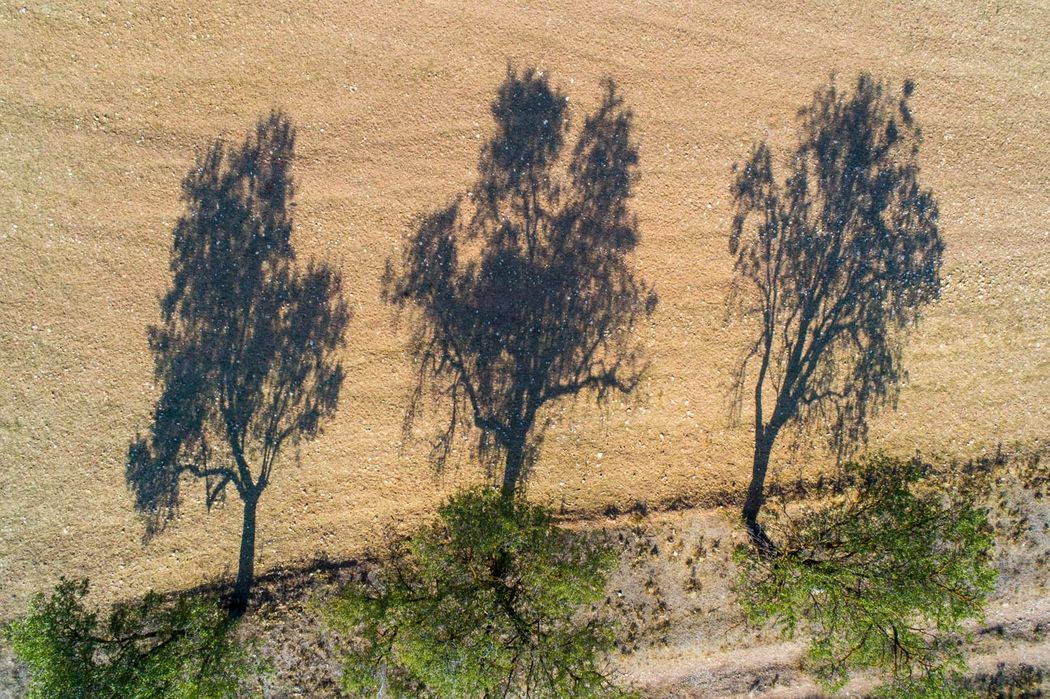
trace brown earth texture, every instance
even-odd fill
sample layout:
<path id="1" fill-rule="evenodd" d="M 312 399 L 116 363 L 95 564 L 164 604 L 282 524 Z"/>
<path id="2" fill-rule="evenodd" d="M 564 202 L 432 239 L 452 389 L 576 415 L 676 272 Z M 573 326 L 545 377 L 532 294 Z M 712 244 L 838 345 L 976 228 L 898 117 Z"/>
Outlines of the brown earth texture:
<path id="1" fill-rule="evenodd" d="M 748 338 L 748 327 L 723 321 L 732 263 L 728 250 L 731 169 L 759 138 L 787 146 L 794 135 L 794 113 L 832 73 L 846 84 L 864 70 L 892 83 L 915 80 L 914 111 L 924 130 L 922 181 L 937 194 L 946 249 L 943 293 L 906 345 L 909 378 L 897 407 L 872 424 L 871 445 L 893 451 L 966 459 L 994 451 L 999 443 L 1022 447 L 1050 437 L 1050 3 L 1000 0 L 900 2 L 389 2 L 102 2 L 2 0 L 0 15 L 0 617 L 9 618 L 62 575 L 92 577 L 99 600 L 192 586 L 235 568 L 240 522 L 239 502 L 206 514 L 200 489 L 190 488 L 177 523 L 146 547 L 123 473 L 128 441 L 146 429 L 157 393 L 146 335 L 168 281 L 168 255 L 183 176 L 210 139 L 224 134 L 236 140 L 273 106 L 284 107 L 297 126 L 295 242 L 301 258 L 324 257 L 345 273 L 355 314 L 344 361 L 348 371 L 339 412 L 321 436 L 285 458 L 260 504 L 259 571 L 322 555 L 342 560 L 369 548 L 387 527 L 410 527 L 456 486 L 484 477 L 462 445 L 457 466 L 438 479 L 429 467 L 426 425 L 405 441 L 400 428 L 412 379 L 405 330 L 379 298 L 381 269 L 420 215 L 466 189 L 474 180 L 479 145 L 490 133 L 489 103 L 509 63 L 542 69 L 569 95 L 577 124 L 598 99 L 603 76 L 615 78 L 634 113 L 642 170 L 633 203 L 643 236 L 634 265 L 660 294 L 659 310 L 639 332 L 651 367 L 634 397 L 598 408 L 585 401 L 556 410 L 529 486 L 531 497 L 580 513 L 679 500 L 707 505 L 744 487 L 750 464 L 750 431 L 729 421 L 729 379 Z M 778 448 L 779 467 L 787 473 L 810 460 Z"/>

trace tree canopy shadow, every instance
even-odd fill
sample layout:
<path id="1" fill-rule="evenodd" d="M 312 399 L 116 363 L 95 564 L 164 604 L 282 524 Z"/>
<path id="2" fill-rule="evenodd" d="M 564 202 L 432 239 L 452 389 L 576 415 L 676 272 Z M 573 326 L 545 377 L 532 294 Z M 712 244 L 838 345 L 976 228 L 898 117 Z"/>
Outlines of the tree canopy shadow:
<path id="1" fill-rule="evenodd" d="M 600 106 L 585 119 L 571 151 L 565 146 L 570 127 L 568 100 L 541 72 L 509 68 L 491 108 L 496 131 L 480 151 L 477 182 L 471 191 L 421 219 L 397 267 L 388 260 L 383 298 L 397 307 L 414 309 L 414 353 L 417 383 L 405 421 L 410 426 L 424 397 L 433 397 L 451 407 L 446 428 L 435 444 L 433 455 L 439 467 L 444 463 L 459 425 L 478 428 L 477 453 L 503 465 L 502 488 L 508 498 L 533 462 L 545 425 L 538 417 L 543 407 L 559 399 L 589 393 L 601 400 L 611 392 L 630 393 L 638 383 L 644 365 L 631 331 L 653 312 L 658 299 L 652 289 L 633 274 L 628 258 L 639 242 L 638 224 L 628 205 L 638 174 L 638 150 L 632 136 L 633 117 L 612 80 L 605 81 Z"/>
<path id="2" fill-rule="evenodd" d="M 235 604 L 243 610 L 253 575 L 256 505 L 284 451 L 317 434 L 337 409 L 344 372 L 339 356 L 350 315 L 339 271 L 324 262 L 299 263 L 291 241 L 295 190 L 291 172 L 296 131 L 286 114 L 273 110 L 238 146 L 218 138 L 198 160 L 181 184 L 185 211 L 174 226 L 171 254 L 171 286 L 160 300 L 161 322 L 149 328 L 148 335 L 161 394 L 154 408 L 149 435 L 136 438 L 129 446 L 125 475 L 138 511 L 144 514 L 146 541 L 161 532 L 178 512 L 184 475 L 203 480 L 208 509 L 223 500 L 231 484 L 245 507 Z"/>
<path id="3" fill-rule="evenodd" d="M 758 329 L 736 375 L 737 407 L 741 406 L 748 376 L 753 374 L 755 443 L 753 473 L 743 516 L 755 533 L 770 451 L 780 431 L 789 424 L 821 425 L 840 457 L 865 440 L 869 418 L 881 408 L 895 403 L 905 372 L 901 355 L 906 331 L 919 320 L 925 307 L 939 296 L 944 243 L 940 233 L 938 208 L 933 192 L 920 184 L 919 149 L 923 138 L 908 103 L 915 86 L 906 80 L 899 95 L 893 95 L 882 82 L 862 73 L 850 91 L 840 91 L 833 80 L 816 91 L 811 103 L 798 112 L 798 145 L 787 159 L 787 175 L 781 183 L 774 176 L 775 157 L 766 142 L 756 144 L 747 163 L 738 170 L 731 190 L 736 208 L 728 249 L 736 259 L 732 305 L 758 320 Z"/>

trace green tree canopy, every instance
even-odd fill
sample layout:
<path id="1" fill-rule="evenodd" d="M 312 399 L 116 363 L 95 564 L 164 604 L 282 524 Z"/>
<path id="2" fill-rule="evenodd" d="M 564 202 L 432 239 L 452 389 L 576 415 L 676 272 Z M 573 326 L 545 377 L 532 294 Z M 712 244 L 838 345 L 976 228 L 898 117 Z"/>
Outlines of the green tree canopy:
<path id="1" fill-rule="evenodd" d="M 615 642 L 609 627 L 580 613 L 603 597 L 607 575 L 615 561 L 615 555 L 553 525 L 548 510 L 516 498 L 510 508 L 494 489 L 473 489 L 452 498 L 440 508 L 438 520 L 420 530 L 412 539 L 396 544 L 389 559 L 364 582 L 350 585 L 327 612 L 331 624 L 352 639 L 345 661 L 345 687 L 355 695 L 373 695 L 382 687 L 394 697 L 596 697 L 621 696 L 603 669 L 603 659 Z"/>
<path id="2" fill-rule="evenodd" d="M 903 460 L 877 455 L 845 466 L 849 485 L 842 492 L 817 504 L 779 510 L 769 525 L 780 545 L 772 555 L 744 546 L 736 552 L 742 571 L 738 587 L 745 610 L 755 622 L 773 622 L 790 637 L 799 632 L 810 640 L 805 662 L 818 679 L 831 689 L 843 685 L 853 669 L 877 669 L 889 675 L 895 696 L 936 696 L 965 665 L 957 640 L 964 620 L 980 617 L 997 576 L 989 560 L 993 541 L 984 510 L 925 476 L 929 467 L 918 459 Z"/>
<path id="3" fill-rule="evenodd" d="M 40 593 L 31 600 L 26 617 L 9 625 L 4 633 L 15 653 L 30 669 L 29 699 L 223 699 L 243 696 L 241 682 L 259 669 L 235 636 L 236 624 L 212 597 L 194 598 L 184 594 L 171 600 L 151 592 L 140 600 L 115 606 L 104 618 L 84 604 L 89 588 L 88 580 L 63 580 L 49 597 Z"/>

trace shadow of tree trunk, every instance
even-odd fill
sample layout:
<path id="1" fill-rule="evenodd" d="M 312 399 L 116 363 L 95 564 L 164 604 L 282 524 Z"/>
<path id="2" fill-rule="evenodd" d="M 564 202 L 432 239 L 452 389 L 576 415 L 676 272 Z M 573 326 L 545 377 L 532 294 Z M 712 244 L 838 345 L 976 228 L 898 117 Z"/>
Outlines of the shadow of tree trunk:
<path id="1" fill-rule="evenodd" d="M 904 372 L 901 349 L 908 329 L 918 322 L 926 305 L 938 297 L 944 245 L 938 223 L 939 212 L 933 193 L 920 185 L 919 153 L 922 137 L 908 103 L 915 86 L 907 80 L 899 96 L 892 96 L 884 84 L 862 73 L 850 92 L 840 92 L 834 80 L 817 90 L 811 103 L 799 112 L 799 146 L 786 158 L 788 173 L 782 183 L 775 178 L 773 152 L 765 142 L 756 144 L 747 163 L 737 170 L 732 192 L 736 209 L 728 248 L 736 258 L 731 309 L 759 319 L 759 327 L 737 370 L 735 409 L 740 410 L 752 360 L 759 364 L 754 379 L 754 453 L 752 475 L 742 515 L 755 543 L 766 549 L 770 543 L 758 521 L 771 451 L 783 427 L 819 425 L 828 432 L 830 445 L 841 457 L 866 440 L 868 419 L 882 408 L 895 405 Z"/>
<path id="2" fill-rule="evenodd" d="M 426 395 L 451 408 L 446 429 L 436 441 L 433 456 L 438 469 L 443 466 L 458 426 L 478 429 L 478 455 L 503 468 L 497 479 L 505 499 L 511 499 L 535 459 L 544 429 L 542 409 L 558 400 L 590 393 L 600 401 L 611 393 L 631 394 L 644 369 L 631 332 L 656 309 L 656 294 L 636 277 L 627 263 L 640 238 L 637 222 L 628 205 L 637 176 L 638 152 L 633 139 L 633 117 L 612 80 L 606 80 L 600 106 L 587 116 L 571 150 L 565 147 L 569 129 L 567 97 L 551 86 L 548 77 L 530 68 L 520 73 L 510 68 L 491 109 L 496 131 L 480 151 L 478 180 L 470 194 L 423 218 L 406 247 L 399 267 L 388 261 L 384 287 L 384 300 L 415 312 L 413 345 L 417 382 L 406 418 L 407 430 Z"/>
<path id="3" fill-rule="evenodd" d="M 237 577 L 230 608 L 238 614 L 245 611 L 253 577 L 257 505 L 286 449 L 319 434 L 323 423 L 335 415 L 344 374 L 339 355 L 351 313 L 342 292 L 342 275 L 328 263 L 298 263 L 291 241 L 294 188 L 291 172 L 296 132 L 287 116 L 277 110 L 262 118 L 239 146 L 217 139 L 182 181 L 186 210 L 174 227 L 171 263 L 172 285 L 161 300 L 161 323 L 148 329 L 160 391 L 148 436 L 138 436 L 129 447 L 125 476 L 146 525 L 146 542 L 163 530 L 178 512 L 183 478 L 203 480 L 208 509 L 221 503 L 231 485 L 244 504 L 243 525 Z"/>

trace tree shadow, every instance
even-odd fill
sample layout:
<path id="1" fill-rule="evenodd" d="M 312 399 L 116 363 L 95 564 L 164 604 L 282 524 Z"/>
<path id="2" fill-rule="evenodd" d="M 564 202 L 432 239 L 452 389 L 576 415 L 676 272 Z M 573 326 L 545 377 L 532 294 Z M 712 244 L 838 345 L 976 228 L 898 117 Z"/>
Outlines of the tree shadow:
<path id="1" fill-rule="evenodd" d="M 496 131 L 480 152 L 478 181 L 469 194 L 422 218 L 407 246 L 398 269 L 388 260 L 383 298 L 398 307 L 415 310 L 414 354 L 417 382 L 405 420 L 410 427 L 424 396 L 432 396 L 452 407 L 447 425 L 432 453 L 440 469 L 459 425 L 479 428 L 478 454 L 503 464 L 502 488 L 508 498 L 535 458 L 545 424 L 539 417 L 541 408 L 555 400 L 591 392 L 600 401 L 611 392 L 631 393 L 644 369 L 631 330 L 652 313 L 658 300 L 651 288 L 634 276 L 627 260 L 639 241 L 638 224 L 628 205 L 637 176 L 638 152 L 632 137 L 632 116 L 611 79 L 604 83 L 601 105 L 585 119 L 571 153 L 565 147 L 570 125 L 567 98 L 539 71 L 509 69 L 491 109 Z"/>
<path id="2" fill-rule="evenodd" d="M 908 80 L 896 96 L 882 83 L 862 73 L 850 92 L 839 90 L 832 78 L 798 114 L 798 146 L 787 160 L 787 175 L 781 183 L 775 179 L 773 152 L 765 142 L 756 145 L 747 164 L 737 172 L 732 192 L 736 208 L 728 249 L 736 257 L 733 305 L 760 320 L 758 329 L 736 375 L 737 407 L 742 403 L 748 373 L 754 370 L 754 469 L 743 516 L 755 532 L 770 451 L 780 431 L 788 424 L 822 426 L 831 445 L 841 457 L 866 439 L 869 419 L 882 407 L 895 404 L 905 373 L 901 354 L 907 329 L 919 321 L 924 308 L 939 296 L 943 249 L 934 194 L 919 184 L 919 149 L 923 138 L 908 104 L 915 86 Z"/>
<path id="3" fill-rule="evenodd" d="M 326 263 L 298 263 L 291 241 L 295 189 L 291 174 L 296 131 L 287 116 L 277 110 L 262 119 L 238 147 L 218 138 L 184 178 L 182 198 L 187 208 L 174 227 L 171 257 L 172 285 L 160 301 L 162 322 L 147 330 L 161 394 L 155 406 L 149 436 L 136 438 L 129 446 L 125 475 L 138 511 L 144 514 L 146 542 L 162 531 L 178 512 L 181 496 L 180 484 L 185 474 L 204 480 L 207 508 L 221 502 L 231 484 L 245 505 L 235 605 L 243 611 L 253 574 L 256 506 L 283 451 L 316 434 L 337 409 L 344 372 L 338 356 L 350 316 L 340 272 Z"/>

